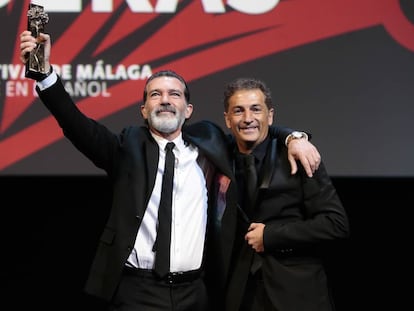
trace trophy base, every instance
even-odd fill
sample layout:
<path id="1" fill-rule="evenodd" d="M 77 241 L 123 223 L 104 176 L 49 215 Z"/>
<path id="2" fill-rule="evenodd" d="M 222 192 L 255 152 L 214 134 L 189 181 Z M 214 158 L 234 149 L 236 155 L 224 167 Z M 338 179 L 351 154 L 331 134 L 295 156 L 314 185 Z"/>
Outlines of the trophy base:
<path id="1" fill-rule="evenodd" d="M 28 78 L 33 79 L 37 81 L 41 81 L 42 80 L 48 76 L 46 72 L 32 70 L 32 69 L 27 70 L 27 68 L 25 72 L 25 77 Z"/>

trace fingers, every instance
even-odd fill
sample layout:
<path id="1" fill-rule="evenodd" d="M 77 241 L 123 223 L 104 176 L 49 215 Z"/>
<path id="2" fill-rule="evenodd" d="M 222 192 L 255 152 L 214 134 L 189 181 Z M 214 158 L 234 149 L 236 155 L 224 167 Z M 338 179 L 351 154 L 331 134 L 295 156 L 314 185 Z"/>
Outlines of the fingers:
<path id="1" fill-rule="evenodd" d="M 315 172 L 319 167 L 321 160 L 321 158 L 319 152 L 318 152 L 315 147 L 312 153 L 311 151 L 308 155 L 303 155 L 299 158 L 305 170 L 308 177 L 312 177 Z"/>
<path id="2" fill-rule="evenodd" d="M 296 174 L 297 170 L 297 164 L 295 158 L 290 154 L 288 154 L 288 159 L 290 163 L 291 169 L 291 173 L 292 175 Z"/>
<path id="3" fill-rule="evenodd" d="M 321 157 L 316 147 L 308 141 L 303 139 L 295 139 L 290 142 L 288 146 L 288 159 L 291 166 L 291 174 L 296 174 L 298 170 L 297 163 L 296 161 L 300 161 L 308 177 L 312 177 L 316 170 L 318 169 L 321 162 Z"/>
<path id="4" fill-rule="evenodd" d="M 314 148 L 315 152 L 314 158 L 315 164 L 315 172 L 318 169 L 321 162 L 321 156 L 316 148 Z"/>
<path id="5" fill-rule="evenodd" d="M 308 159 L 302 159 L 301 162 L 303 166 L 308 177 L 312 177 L 315 170 L 314 167 L 314 163 Z"/>
<path id="6" fill-rule="evenodd" d="M 50 52 L 50 36 L 46 34 L 41 33 L 36 39 L 32 36 L 30 31 L 26 30 L 20 34 L 20 57 L 19 55 L 20 60 L 24 63 L 26 63 L 28 59 L 28 57 L 31 51 L 36 48 L 37 45 L 41 43 L 45 43 L 46 44 L 46 48 L 48 52 L 45 56 L 48 57 Z"/>
<path id="7" fill-rule="evenodd" d="M 257 251 L 263 250 L 263 233 L 265 225 L 262 223 L 251 223 L 245 236 L 245 239 L 250 246 Z"/>
<path id="8" fill-rule="evenodd" d="M 20 60 L 24 63 L 26 63 L 28 59 L 28 56 L 32 50 L 36 47 L 36 39 L 32 36 L 30 31 L 25 30 L 21 33 L 20 38 Z"/>
<path id="9" fill-rule="evenodd" d="M 321 157 L 317 149 L 313 145 L 313 149 L 308 158 L 309 166 L 313 173 L 318 169 L 321 162 Z M 308 175 L 310 174 L 307 175 L 310 177 L 312 177 Z M 308 171 L 307 172 L 308 174 Z"/>
<path id="10" fill-rule="evenodd" d="M 314 172 L 315 172 L 317 164 L 315 160 L 313 155 L 310 153 L 306 154 L 300 153 L 302 154 L 297 155 L 297 160 L 299 160 L 308 177 L 312 177 Z M 288 159 L 290 163 L 291 169 L 291 174 L 293 175 L 297 173 L 298 169 L 297 163 L 295 158 L 293 154 L 288 154 Z"/>

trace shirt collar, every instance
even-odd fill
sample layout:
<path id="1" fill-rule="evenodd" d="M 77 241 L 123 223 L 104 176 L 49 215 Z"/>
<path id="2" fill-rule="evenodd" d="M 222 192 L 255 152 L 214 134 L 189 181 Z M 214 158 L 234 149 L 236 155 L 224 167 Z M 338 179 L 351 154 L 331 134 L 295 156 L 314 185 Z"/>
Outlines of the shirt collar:
<path id="1" fill-rule="evenodd" d="M 252 153 L 259 162 L 262 162 L 266 154 L 268 144 L 269 144 L 270 139 L 269 135 L 268 135 L 263 142 L 262 142 L 257 146 L 253 149 Z M 240 154 L 240 153 L 236 146 L 236 154 Z"/>
<path id="2" fill-rule="evenodd" d="M 165 148 L 166 144 L 171 141 L 169 141 L 162 137 L 154 134 L 155 133 L 150 132 L 152 136 L 157 143 L 159 145 L 160 149 L 165 150 Z M 176 147 L 178 151 L 182 150 L 185 148 L 185 144 L 183 139 L 182 137 L 182 133 L 181 133 L 171 142 L 174 142 L 175 145 L 174 150 Z"/>
<path id="3" fill-rule="evenodd" d="M 267 147 L 269 143 L 270 140 L 269 135 L 268 135 L 263 142 L 258 145 L 252 152 L 255 157 L 259 162 L 260 163 L 262 163 L 265 157 L 267 151 Z"/>

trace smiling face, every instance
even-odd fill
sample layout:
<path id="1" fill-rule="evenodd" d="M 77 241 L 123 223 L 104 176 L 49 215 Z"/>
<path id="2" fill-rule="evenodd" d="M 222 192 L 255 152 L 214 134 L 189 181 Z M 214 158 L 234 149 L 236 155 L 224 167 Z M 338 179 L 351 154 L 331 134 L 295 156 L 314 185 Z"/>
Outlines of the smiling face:
<path id="1" fill-rule="evenodd" d="M 269 126 L 273 123 L 274 109 L 272 108 L 269 109 L 265 102 L 265 94 L 259 89 L 242 89 L 234 92 L 227 100 L 228 106 L 227 110 L 224 114 L 226 126 L 231 130 L 236 140 L 238 148 L 241 153 L 250 153 L 258 145 L 265 140 L 268 134 Z"/>
<path id="2" fill-rule="evenodd" d="M 187 102 L 185 95 L 185 85 L 177 78 L 169 76 L 161 76 L 153 79 L 146 85 L 146 96 L 144 104 L 141 107 L 141 112 L 144 119 L 147 120 L 150 130 L 156 134 L 170 140 L 174 139 L 180 134 L 182 126 L 186 119 L 190 118 L 193 110 L 193 106 Z"/>

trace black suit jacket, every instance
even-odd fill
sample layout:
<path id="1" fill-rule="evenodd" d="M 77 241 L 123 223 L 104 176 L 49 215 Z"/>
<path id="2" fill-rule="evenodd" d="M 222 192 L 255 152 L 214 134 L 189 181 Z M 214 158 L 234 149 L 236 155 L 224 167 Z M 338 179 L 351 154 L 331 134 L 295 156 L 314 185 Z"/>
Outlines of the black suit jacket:
<path id="1" fill-rule="evenodd" d="M 323 261 L 323 254 L 327 251 L 336 243 L 348 237 L 349 227 L 347 215 L 325 168 L 322 162 L 312 178 L 308 177 L 300 165 L 298 174 L 291 176 L 286 147 L 273 138 L 269 143 L 259 179 L 259 184 L 252 222 L 265 223 L 264 236 L 264 253 L 261 253 L 263 282 L 268 295 L 275 309 L 281 311 L 326 311 L 334 310 Z M 239 225 L 244 229 L 239 232 L 236 241 L 237 245 L 233 261 L 234 268 L 232 274 L 226 304 L 226 311 L 238 310 L 242 300 L 254 253 L 253 249 L 243 240 L 248 226 Z"/>
<path id="2" fill-rule="evenodd" d="M 74 103 L 59 78 L 55 84 L 43 91 L 37 88 L 39 97 L 57 121 L 63 132 L 73 145 L 97 166 L 106 172 L 113 185 L 113 194 L 112 205 L 109 217 L 100 239 L 96 254 L 85 287 L 87 293 L 109 301 L 112 297 L 120 281 L 124 265 L 134 245 L 135 239 L 154 185 L 158 161 L 159 148 L 146 127 L 131 126 L 124 128 L 120 134 L 115 134 L 101 124 L 83 114 Z M 183 139 L 199 148 L 198 162 L 206 177 L 208 188 L 208 222 L 205 253 L 203 260 L 206 284 L 214 303 L 214 309 L 218 310 L 224 295 L 237 222 L 237 189 L 230 158 L 231 136 L 227 135 L 213 122 L 204 121 L 184 126 Z M 271 127 L 271 135 L 284 139 L 292 130 L 288 128 Z"/>
<path id="3" fill-rule="evenodd" d="M 59 78 L 56 84 L 43 91 L 37 90 L 42 101 L 56 119 L 66 136 L 80 152 L 86 156 L 98 167 L 106 171 L 113 185 L 113 196 L 111 212 L 101 237 L 85 288 L 86 292 L 109 301 L 112 297 L 120 280 L 124 265 L 134 245 L 135 239 L 154 185 L 158 161 L 159 148 L 146 127 L 131 126 L 126 128 L 117 136 L 104 126 L 81 113 L 64 88 Z M 204 262 L 206 273 L 206 282 L 215 284 L 210 289 L 222 294 L 227 273 L 236 224 L 236 204 L 232 180 L 232 174 L 227 145 L 227 137 L 217 125 L 206 121 L 183 127 L 183 139 L 199 148 L 199 161 L 208 182 L 209 194 L 208 224 Z"/>

